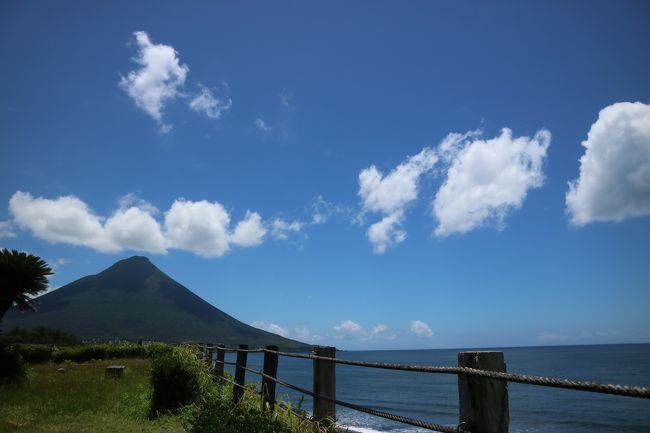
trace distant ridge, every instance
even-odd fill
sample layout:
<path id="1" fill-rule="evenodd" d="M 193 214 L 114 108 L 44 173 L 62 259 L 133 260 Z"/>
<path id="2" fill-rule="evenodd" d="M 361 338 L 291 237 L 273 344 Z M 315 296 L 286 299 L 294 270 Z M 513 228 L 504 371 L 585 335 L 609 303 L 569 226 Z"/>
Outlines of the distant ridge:
<path id="1" fill-rule="evenodd" d="M 40 325 L 63 330 L 87 340 L 140 339 L 172 342 L 197 341 L 228 344 L 247 344 L 252 347 L 275 344 L 284 349 L 307 350 L 312 346 L 255 328 L 239 321 L 210 304 L 162 272 L 147 257 L 135 256 L 117 262 L 98 274 L 81 278 L 39 298 L 38 311 L 22 313 L 17 311 L 8 312 L 0 325 L 5 330 L 17 326 L 29 328 Z"/>

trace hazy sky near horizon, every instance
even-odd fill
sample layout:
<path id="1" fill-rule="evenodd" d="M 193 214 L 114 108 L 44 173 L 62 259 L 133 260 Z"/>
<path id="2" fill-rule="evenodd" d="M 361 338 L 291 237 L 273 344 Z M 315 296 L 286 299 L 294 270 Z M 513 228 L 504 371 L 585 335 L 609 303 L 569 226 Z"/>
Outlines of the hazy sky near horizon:
<path id="1" fill-rule="evenodd" d="M 2 2 L 0 9 L 0 51 L 5 59 L 0 70 L 0 246 L 37 253 L 57 268 L 51 284 L 56 288 L 132 255 L 147 255 L 155 265 L 214 305 L 242 321 L 295 339 L 347 349 L 382 349 L 650 342 L 650 2 L 628 1 L 519 1 L 309 2 Z"/>

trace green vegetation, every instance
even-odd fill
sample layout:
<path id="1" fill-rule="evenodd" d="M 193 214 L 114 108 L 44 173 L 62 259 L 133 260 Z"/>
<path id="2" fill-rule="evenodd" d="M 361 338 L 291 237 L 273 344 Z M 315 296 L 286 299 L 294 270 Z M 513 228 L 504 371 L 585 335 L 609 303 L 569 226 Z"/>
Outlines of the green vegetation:
<path id="1" fill-rule="evenodd" d="M 27 368 L 20 354 L 11 347 L 0 344 L 0 386 L 11 384 L 16 384 L 26 380 Z"/>
<path id="2" fill-rule="evenodd" d="M 334 433 L 334 429 L 304 419 L 294 414 L 289 405 L 285 408 L 279 405 L 272 411 L 262 411 L 260 398 L 255 391 L 255 386 L 249 386 L 240 403 L 236 405 L 232 403 L 232 385 L 223 383 L 213 386 L 201 405 L 197 405 L 189 416 L 190 433 Z"/>
<path id="3" fill-rule="evenodd" d="M 176 412 L 182 408 L 194 402 L 205 393 L 210 384 L 212 379 L 209 371 L 194 351 L 187 347 L 175 347 L 154 359 L 152 363 L 151 374 L 152 393 L 151 404 L 151 414 L 155 416 L 161 413 Z"/>
<path id="4" fill-rule="evenodd" d="M 53 329 L 42 326 L 38 326 L 31 329 L 16 327 L 6 332 L 0 333 L 0 344 L 12 344 L 16 343 L 27 344 L 42 344 L 62 346 L 72 346 L 81 344 L 82 342 L 80 338 L 76 336 L 57 329 Z"/>
<path id="5" fill-rule="evenodd" d="M 52 269 L 39 257 L 15 250 L 2 249 L 0 252 L 0 322 L 8 310 L 15 304 L 21 310 L 35 310 L 34 306 L 35 302 L 33 297 L 43 292 L 47 289 L 48 283 L 47 277 L 53 273 Z"/>
<path id="6" fill-rule="evenodd" d="M 172 346 L 162 343 L 152 343 L 140 344 L 125 342 L 120 343 L 106 344 L 86 344 L 69 347 L 62 347 L 43 345 L 15 345 L 15 350 L 20 353 L 24 360 L 30 363 L 36 363 L 52 361 L 57 363 L 65 361 L 84 362 L 95 360 L 115 358 L 151 358 L 170 350 Z"/>
<path id="7" fill-rule="evenodd" d="M 116 363 L 116 361 L 102 361 L 80 364 L 68 362 L 59 365 L 50 363 L 31 366 L 26 383 L 4 388 L 0 391 L 0 433 L 18 432 L 41 433 L 82 433 L 101 432 L 106 433 L 141 432 L 145 433 L 186 432 L 181 416 L 162 416 L 152 420 L 149 416 L 151 389 L 149 382 L 150 359 L 129 359 L 117 361 L 126 366 L 123 378 L 117 379 L 108 379 L 104 377 L 104 370 L 107 365 Z M 64 373 L 56 371 L 60 367 L 66 368 Z"/>
<path id="8" fill-rule="evenodd" d="M 250 385 L 240 404 L 232 404 L 232 386 L 213 377 L 209 366 L 199 360 L 196 349 L 186 346 L 174 347 L 156 344 L 159 349 L 148 352 L 153 359 L 128 359 L 104 360 L 80 363 L 72 362 L 31 364 L 25 382 L 2 386 L 0 390 L 0 433 L 30 432 L 39 433 L 111 433 L 115 432 L 172 433 L 327 433 L 326 428 L 300 418 L 287 409 L 279 407 L 272 411 L 262 411 L 260 399 L 255 392 L 255 385 Z M 123 378 L 105 378 L 105 367 L 112 364 L 126 365 Z M 88 356 L 85 346 L 64 350 L 76 349 Z M 120 347 L 130 349 L 139 345 L 129 344 Z"/>

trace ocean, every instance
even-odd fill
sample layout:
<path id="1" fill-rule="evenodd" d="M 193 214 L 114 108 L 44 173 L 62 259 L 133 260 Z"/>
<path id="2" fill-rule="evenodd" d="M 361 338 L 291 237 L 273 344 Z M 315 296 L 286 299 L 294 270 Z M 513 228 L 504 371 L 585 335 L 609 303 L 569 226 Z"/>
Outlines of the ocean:
<path id="1" fill-rule="evenodd" d="M 650 432 L 650 400 L 520 384 L 509 383 L 510 431 L 514 433 L 587 433 Z M 458 425 L 458 399 L 457 376 L 453 375 L 393 371 L 342 365 L 336 365 L 337 399 L 409 417 L 451 426 Z M 481 349 L 503 351 L 508 372 L 626 385 L 650 387 L 650 344 L 604 345 Z M 458 350 L 439 350 L 367 351 L 338 352 L 337 357 L 346 359 L 419 365 L 456 366 Z M 355 432 L 417 433 L 429 431 L 343 408 L 337 406 L 337 422 Z M 312 360 L 279 357 L 278 379 L 308 389 L 312 389 Z M 312 398 L 278 386 L 277 397 L 311 412 Z M 260 370 L 262 366 L 262 355 L 250 353 L 248 361 L 249 367 Z M 260 382 L 259 376 L 246 372 L 246 382 Z M 227 354 L 226 361 L 235 361 L 234 354 Z"/>

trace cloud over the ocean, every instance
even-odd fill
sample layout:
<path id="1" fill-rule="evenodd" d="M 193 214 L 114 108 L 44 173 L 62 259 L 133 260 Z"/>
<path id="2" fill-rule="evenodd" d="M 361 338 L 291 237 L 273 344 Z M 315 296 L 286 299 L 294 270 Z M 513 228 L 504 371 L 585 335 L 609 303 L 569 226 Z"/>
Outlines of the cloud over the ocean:
<path id="1" fill-rule="evenodd" d="M 569 190 L 566 195 L 566 205 L 572 224 L 580 226 L 597 221 L 621 221 L 627 218 L 650 215 L 650 105 L 639 102 L 633 103 L 625 102 L 613 104 L 601 110 L 597 120 L 591 127 L 586 140 L 581 143 L 586 152 L 580 159 L 580 173 L 578 179 L 569 183 Z"/>

